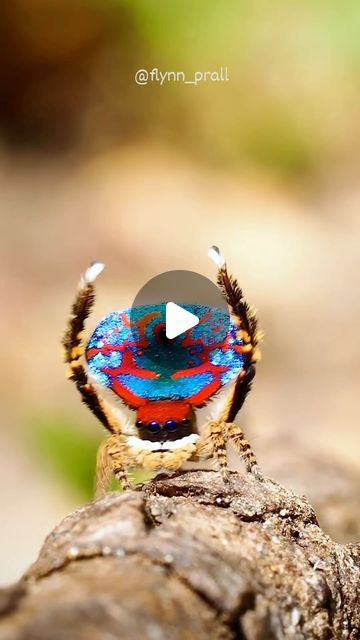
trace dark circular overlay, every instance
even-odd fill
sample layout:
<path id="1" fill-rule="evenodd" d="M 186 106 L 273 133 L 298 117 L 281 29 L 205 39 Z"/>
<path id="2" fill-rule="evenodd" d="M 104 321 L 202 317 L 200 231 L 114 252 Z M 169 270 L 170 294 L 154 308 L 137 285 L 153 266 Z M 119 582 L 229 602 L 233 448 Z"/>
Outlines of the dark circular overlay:
<path id="1" fill-rule="evenodd" d="M 181 306 L 185 304 L 195 304 L 222 309 L 226 313 L 229 319 L 228 306 L 216 284 L 201 274 L 192 271 L 184 270 L 173 270 L 159 274 L 148 281 L 138 292 L 133 302 L 132 307 L 134 309 L 143 305 L 162 304 L 169 302 L 173 302 Z M 225 338 L 228 327 L 226 325 L 223 329 Z"/>

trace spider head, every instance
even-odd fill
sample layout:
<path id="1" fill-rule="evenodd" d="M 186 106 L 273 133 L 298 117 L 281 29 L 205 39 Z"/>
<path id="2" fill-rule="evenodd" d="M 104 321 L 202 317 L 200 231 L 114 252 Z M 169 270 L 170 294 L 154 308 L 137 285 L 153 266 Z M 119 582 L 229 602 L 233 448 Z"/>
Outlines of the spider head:
<path id="1" fill-rule="evenodd" d="M 150 402 L 140 407 L 137 412 L 136 426 L 141 439 L 159 442 L 172 440 L 173 441 L 189 435 L 194 432 L 194 414 L 190 405 L 180 401 L 164 401 L 160 402 Z"/>

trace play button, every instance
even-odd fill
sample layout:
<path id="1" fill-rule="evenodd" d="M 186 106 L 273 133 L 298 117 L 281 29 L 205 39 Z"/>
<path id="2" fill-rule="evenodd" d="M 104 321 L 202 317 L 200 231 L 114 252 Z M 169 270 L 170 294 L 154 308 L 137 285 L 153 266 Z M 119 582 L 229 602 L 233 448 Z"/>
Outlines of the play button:
<path id="1" fill-rule="evenodd" d="M 168 302 L 166 305 L 166 338 L 173 339 L 192 328 L 196 326 L 199 322 L 199 317 L 180 306 L 172 302 Z"/>

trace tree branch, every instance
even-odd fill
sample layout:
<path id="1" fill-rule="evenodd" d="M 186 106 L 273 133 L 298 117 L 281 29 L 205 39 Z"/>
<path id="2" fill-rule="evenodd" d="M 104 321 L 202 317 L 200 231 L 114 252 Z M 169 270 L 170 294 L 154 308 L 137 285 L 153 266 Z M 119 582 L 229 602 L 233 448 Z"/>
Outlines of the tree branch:
<path id="1" fill-rule="evenodd" d="M 210 471 L 195 471 L 168 478 L 154 480 L 139 490 L 122 493 L 111 493 L 80 508 L 66 518 L 46 539 L 38 559 L 18 585 L 0 593 L 0 640 L 133 640 L 308 639 L 334 638 L 354 640 L 360 638 L 360 546 L 336 544 L 319 528 L 315 513 L 308 501 L 270 480 L 259 481 L 249 475 L 231 474 L 229 485 L 225 486 L 218 473 Z"/>

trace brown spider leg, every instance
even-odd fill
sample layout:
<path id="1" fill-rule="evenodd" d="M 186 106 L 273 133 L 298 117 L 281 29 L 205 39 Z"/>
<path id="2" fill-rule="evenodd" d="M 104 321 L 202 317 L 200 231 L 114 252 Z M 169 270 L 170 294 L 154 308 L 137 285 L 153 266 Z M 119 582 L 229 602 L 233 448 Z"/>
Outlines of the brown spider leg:
<path id="1" fill-rule="evenodd" d="M 113 436 L 109 436 L 109 437 L 102 441 L 98 449 L 97 454 L 96 464 L 95 487 L 95 495 L 98 496 L 102 495 L 109 490 L 112 473 L 112 463 L 110 457 L 108 453 L 108 439 Z"/>
<path id="2" fill-rule="evenodd" d="M 250 444 L 245 437 L 243 432 L 240 426 L 234 423 L 224 423 L 224 427 L 226 431 L 227 438 L 231 438 L 235 446 L 245 461 L 247 471 L 252 473 L 255 475 L 259 475 L 259 471 L 256 458 L 253 452 Z"/>
<path id="3" fill-rule="evenodd" d="M 227 405 L 218 420 L 214 420 L 208 423 L 202 436 L 198 443 L 195 456 L 200 458 L 204 458 L 211 451 L 219 465 L 221 472 L 225 480 L 227 477 L 227 455 L 226 444 L 229 439 L 232 439 L 237 449 L 245 460 L 247 471 L 259 476 L 261 475 L 258 467 L 256 458 L 253 452 L 250 444 L 245 437 L 243 432 L 240 426 L 230 421 L 228 415 L 233 403 L 233 395 L 236 391 L 237 385 L 235 382 L 234 388 L 229 398 Z"/>
<path id="4" fill-rule="evenodd" d="M 75 384 L 82 398 L 83 402 L 113 436 L 122 433 L 119 424 L 107 405 L 98 394 L 94 386 L 89 382 L 86 370 L 82 362 L 85 350 L 84 338 L 84 330 L 85 322 L 91 311 L 95 300 L 94 280 L 104 266 L 96 262 L 86 272 L 81 280 L 77 294 L 71 310 L 71 314 L 63 340 L 63 344 L 65 356 L 65 361 L 68 365 L 68 376 Z M 104 491 L 108 489 L 110 477 L 107 467 L 109 463 L 109 444 L 107 440 L 99 448 L 97 460 L 97 467 L 96 488 L 97 492 Z M 124 486 L 128 486 L 128 480 L 121 464 L 113 470 Z"/>
<path id="5" fill-rule="evenodd" d="M 192 461 L 196 461 L 208 459 L 212 456 L 213 452 L 213 448 L 212 441 L 210 435 L 210 431 L 209 424 L 206 424 L 203 431 L 196 445 L 196 449 L 193 454 L 190 460 Z"/>
<path id="6" fill-rule="evenodd" d="M 113 473 L 124 490 L 130 488 L 130 486 L 126 470 L 128 459 L 126 455 L 117 435 L 111 435 L 103 441 L 99 447 L 97 456 L 96 467 L 96 496 L 101 495 L 110 489 L 111 476 Z"/>
<path id="7" fill-rule="evenodd" d="M 223 423 L 226 435 L 226 439 L 232 439 L 237 449 L 245 459 L 247 471 L 259 476 L 261 475 L 258 467 L 256 458 L 248 441 L 245 437 L 241 427 L 233 422 L 239 409 L 243 404 L 247 394 L 251 387 L 252 380 L 255 374 L 253 365 L 251 365 L 247 372 L 242 371 L 239 375 L 237 379 L 220 418 L 220 421 Z"/>
<path id="8" fill-rule="evenodd" d="M 224 429 L 224 424 L 220 421 L 210 421 L 207 426 L 207 434 L 204 438 L 210 441 L 213 455 L 219 467 L 220 472 L 224 480 L 227 481 L 227 462 L 226 439 L 226 432 Z"/>
<path id="9" fill-rule="evenodd" d="M 194 443 L 172 451 L 165 451 L 162 456 L 162 462 L 163 468 L 169 470 L 174 471 L 180 468 L 182 465 L 184 463 L 190 459 L 196 451 L 197 445 Z"/>
<path id="10" fill-rule="evenodd" d="M 126 470 L 128 465 L 129 460 L 124 443 L 121 442 L 121 436 L 117 435 L 109 435 L 99 448 L 97 457 L 96 474 L 96 495 L 100 495 L 107 491 L 109 487 L 111 476 L 112 472 L 124 490 L 131 488 Z"/>

